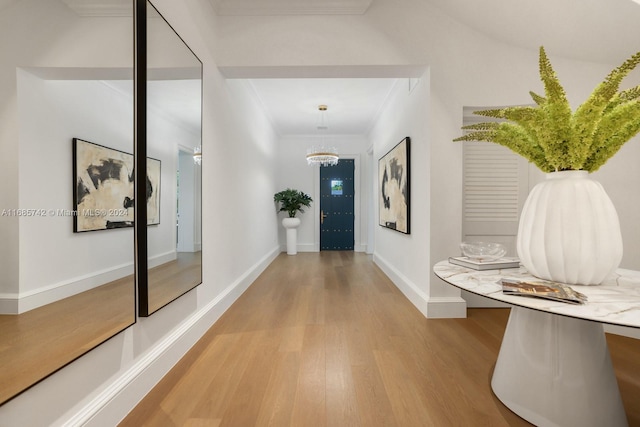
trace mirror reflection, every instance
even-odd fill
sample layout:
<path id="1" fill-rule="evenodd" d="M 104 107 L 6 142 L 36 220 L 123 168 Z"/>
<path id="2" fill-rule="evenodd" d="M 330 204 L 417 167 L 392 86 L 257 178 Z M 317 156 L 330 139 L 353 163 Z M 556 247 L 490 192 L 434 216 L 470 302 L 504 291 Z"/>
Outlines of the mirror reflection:
<path id="1" fill-rule="evenodd" d="M 0 95 L 0 213 L 0 231 L 3 243 L 0 260 L 0 404 L 8 400 L 129 326 L 135 322 L 135 296 L 133 252 L 134 235 L 132 227 L 101 228 L 97 231 L 84 231 L 77 228 L 79 216 L 101 220 L 95 223 L 127 223 L 123 219 L 131 210 L 121 205 L 112 211 L 98 203 L 100 195 L 117 186 L 127 193 L 130 167 L 124 160 L 133 153 L 133 45 L 132 2 L 120 1 L 103 10 L 87 0 L 22 0 L 0 2 Z M 119 159 L 97 156 L 75 169 L 74 138 L 123 154 Z M 84 202 L 93 204 L 91 209 L 82 206 Z"/>
<path id="2" fill-rule="evenodd" d="M 201 283 L 202 279 L 201 234 L 201 171 L 200 158 L 194 157 L 195 152 L 201 153 L 201 116 L 202 64 L 189 48 L 151 4 L 147 4 L 147 157 L 160 160 L 160 178 L 156 186 L 160 188 L 158 209 L 159 223 L 149 225 L 147 231 L 148 275 L 147 292 L 140 292 L 141 296 L 148 295 L 146 315 L 154 312 Z M 147 204 L 148 220 L 157 210 Z"/>

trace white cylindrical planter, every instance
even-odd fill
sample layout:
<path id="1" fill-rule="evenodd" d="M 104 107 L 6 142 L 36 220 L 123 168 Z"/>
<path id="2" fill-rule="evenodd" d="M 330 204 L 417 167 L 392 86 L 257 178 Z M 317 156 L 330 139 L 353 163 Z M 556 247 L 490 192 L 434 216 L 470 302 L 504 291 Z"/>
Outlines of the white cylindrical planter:
<path id="1" fill-rule="evenodd" d="M 288 255 L 297 255 L 297 228 L 300 224 L 300 218 L 295 218 L 287 217 L 282 219 L 282 224 L 286 230 L 287 252 Z"/>
<path id="2" fill-rule="evenodd" d="M 534 187 L 526 200 L 520 219 L 517 241 L 517 252 L 523 266 L 533 275 L 543 279 L 570 284 L 592 285 L 599 284 L 619 266 L 623 252 L 622 239 L 618 217 L 614 206 L 601 184 L 591 179 L 586 171 L 561 171 L 547 174 L 547 179 Z"/>

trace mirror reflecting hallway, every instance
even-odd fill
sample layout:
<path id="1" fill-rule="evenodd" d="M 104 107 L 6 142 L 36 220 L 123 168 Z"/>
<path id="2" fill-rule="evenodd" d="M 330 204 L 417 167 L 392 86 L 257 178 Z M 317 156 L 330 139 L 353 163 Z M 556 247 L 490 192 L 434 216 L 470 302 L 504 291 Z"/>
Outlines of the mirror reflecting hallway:
<path id="1" fill-rule="evenodd" d="M 134 320 L 132 312 L 135 306 L 135 295 L 132 289 L 133 275 L 123 278 L 26 312 L 18 315 L 0 315 L 0 395 L 0 404 L 8 400 L 72 361 L 129 326 Z"/>
<path id="2" fill-rule="evenodd" d="M 362 253 L 325 251 L 318 253 L 300 253 L 294 257 L 281 254 L 203 337 L 122 422 L 122 426 L 435 426 L 462 425 L 523 426 L 530 425 L 506 408 L 491 392 L 490 380 L 509 313 L 507 308 L 470 309 L 466 319 L 425 319 L 372 261 L 371 257 Z M 630 425 L 640 425 L 640 385 L 638 381 L 640 341 L 607 333 L 617 378 Z"/>
<path id="3" fill-rule="evenodd" d="M 146 13 L 146 45 L 140 45 L 136 52 L 138 63 L 146 63 L 146 84 L 140 86 L 144 91 L 144 96 L 137 92 L 138 97 L 146 99 L 146 103 L 140 103 L 138 117 L 146 117 L 145 123 L 138 123 L 138 138 L 136 142 L 139 151 L 144 144 L 147 157 L 147 177 L 152 176 L 149 159 L 161 159 L 160 173 L 156 183 L 156 206 L 148 200 L 146 216 L 148 226 L 145 230 L 137 229 L 137 240 L 146 253 L 147 270 L 141 268 L 137 277 L 139 316 L 147 317 L 193 288 L 202 283 L 201 218 L 201 165 L 195 161 L 193 154 L 202 144 L 202 64 L 188 46 L 149 1 L 142 2 Z M 181 274 L 167 274 L 176 270 Z"/>
<path id="4" fill-rule="evenodd" d="M 69 363 L 128 326 L 132 321 L 131 310 L 135 307 L 134 294 L 131 290 L 133 275 L 120 279 L 19 315 L 0 315 L 0 403 L 9 399 Z M 176 288 L 183 293 L 191 289 L 200 278 L 201 258 L 199 253 L 180 253 L 176 259 L 150 270 L 149 275 L 154 284 L 154 293 L 151 303 L 155 310 L 176 299 Z M 177 288 L 184 282 L 183 288 Z M 48 357 L 42 357 L 43 351 Z"/>
<path id="5" fill-rule="evenodd" d="M 195 252 L 178 252 L 175 259 L 156 267 L 149 269 L 150 294 L 149 301 L 150 312 L 156 311 L 201 283 L 202 256 L 200 251 Z"/>
<path id="6" fill-rule="evenodd" d="M 0 182 L 0 234 L 2 242 L 0 263 L 0 411 L 11 405 L 10 401 L 46 378 L 136 323 L 133 211 L 131 178 L 133 156 L 134 116 L 132 93 L 134 86 L 133 3 L 121 2 L 111 17 L 88 17 L 85 2 L 26 0 L 22 1 L 0 1 L 0 130 Z M 31 424 L 35 422 L 10 422 L 0 415 L 0 425 Z"/>

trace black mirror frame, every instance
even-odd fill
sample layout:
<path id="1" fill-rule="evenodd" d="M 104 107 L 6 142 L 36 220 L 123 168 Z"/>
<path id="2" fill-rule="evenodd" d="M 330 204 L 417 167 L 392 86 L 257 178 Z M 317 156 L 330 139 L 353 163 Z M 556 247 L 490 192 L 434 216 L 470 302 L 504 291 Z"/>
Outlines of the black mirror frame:
<path id="1" fill-rule="evenodd" d="M 146 183 L 147 167 L 146 163 L 147 143 L 147 91 L 146 87 L 147 81 L 147 0 L 135 0 L 134 15 L 134 68 L 135 72 L 134 91 L 134 154 L 135 159 L 134 184 L 134 200 L 144 200 L 145 197 L 138 197 L 146 194 Z M 138 315 L 142 317 L 149 317 L 148 305 L 147 217 L 146 205 L 137 203 L 134 210 L 134 231 L 135 241 L 134 245 L 135 261 L 135 276 L 137 292 Z"/>
<path id="2" fill-rule="evenodd" d="M 134 154 L 135 158 L 134 185 L 134 200 L 145 200 L 147 188 L 147 86 L 148 77 L 147 46 L 148 37 L 147 16 L 147 4 L 156 9 L 149 0 L 134 0 L 134 28 L 134 70 L 135 75 L 134 90 Z M 147 317 L 202 283 L 202 270 L 200 274 L 200 282 L 191 288 L 176 296 L 161 307 L 151 310 L 149 306 L 149 286 L 147 212 L 146 203 L 136 203 L 134 214 L 134 236 L 135 277 L 137 293 L 138 317 Z M 168 25 L 200 64 L 200 80 L 202 83 L 202 62 L 167 21 Z M 202 124 L 202 109 L 201 107 L 200 118 Z"/>

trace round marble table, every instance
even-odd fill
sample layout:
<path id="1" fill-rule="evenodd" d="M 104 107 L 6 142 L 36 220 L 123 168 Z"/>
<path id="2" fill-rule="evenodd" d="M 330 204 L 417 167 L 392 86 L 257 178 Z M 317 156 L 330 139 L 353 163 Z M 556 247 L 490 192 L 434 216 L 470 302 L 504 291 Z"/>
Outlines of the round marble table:
<path id="1" fill-rule="evenodd" d="M 640 272 L 620 269 L 599 286 L 570 286 L 588 297 L 587 304 L 578 305 L 520 296 L 504 295 L 501 290 L 500 279 L 506 278 L 540 280 L 530 275 L 524 268 L 479 271 L 457 266 L 443 260 L 434 266 L 434 273 L 449 284 L 481 296 L 513 305 L 491 382 L 494 393 L 510 410 L 537 426 L 627 426 L 627 420 L 610 358 L 603 327 L 604 323 L 640 329 Z"/>

